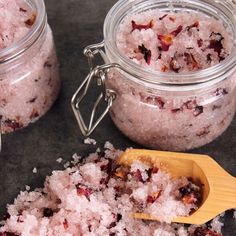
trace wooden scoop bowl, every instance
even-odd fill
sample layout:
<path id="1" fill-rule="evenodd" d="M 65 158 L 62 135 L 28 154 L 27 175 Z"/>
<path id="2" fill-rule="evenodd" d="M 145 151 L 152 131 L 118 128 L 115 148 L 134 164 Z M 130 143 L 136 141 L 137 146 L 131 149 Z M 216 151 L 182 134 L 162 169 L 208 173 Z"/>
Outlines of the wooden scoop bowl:
<path id="1" fill-rule="evenodd" d="M 206 155 L 190 154 L 166 152 L 146 150 L 128 149 L 119 159 L 119 163 L 122 165 L 126 165 L 130 166 L 134 161 L 138 160 L 148 165 L 159 168 L 164 171 L 168 172 L 174 178 L 184 177 L 191 178 L 195 184 L 202 184 L 202 188 L 203 200 L 201 205 L 197 211 L 187 217 L 177 217 L 171 222 L 193 224 L 203 224 L 209 221 L 221 213 L 225 211 L 236 207 L 236 178 L 233 177 L 219 166 L 213 159 Z M 134 213 L 133 216 L 138 219 L 153 220 L 158 220 L 158 219 L 147 214 L 139 213 Z"/>

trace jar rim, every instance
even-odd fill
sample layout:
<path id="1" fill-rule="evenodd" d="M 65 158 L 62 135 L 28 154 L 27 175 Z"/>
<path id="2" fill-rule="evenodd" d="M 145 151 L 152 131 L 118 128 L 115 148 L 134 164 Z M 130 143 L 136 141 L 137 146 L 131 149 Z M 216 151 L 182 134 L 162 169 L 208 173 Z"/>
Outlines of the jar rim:
<path id="1" fill-rule="evenodd" d="M 3 64 L 12 60 L 24 53 L 26 51 L 37 41 L 44 29 L 47 21 L 47 17 L 45 7 L 44 0 L 24 0 L 29 6 L 33 8 L 33 9 L 37 14 L 36 19 L 30 30 L 28 31 L 24 37 L 23 37 L 18 41 L 11 44 L 10 46 L 0 50 L 0 64 Z"/>
<path id="2" fill-rule="evenodd" d="M 119 0 L 109 11 L 105 19 L 103 30 L 106 53 L 117 59 L 117 62 L 128 71 L 132 71 L 132 73 L 136 78 L 137 83 L 137 79 L 150 84 L 167 85 L 192 85 L 204 83 L 215 80 L 219 81 L 219 77 L 225 79 L 236 65 L 236 8 L 234 2 L 227 0 L 220 0 L 222 1 L 214 0 L 161 0 L 157 1 L 151 0 L 134 0 L 130 1 L 124 0 Z M 154 1 L 156 5 L 165 5 L 164 10 L 168 10 L 167 3 L 172 2 L 172 10 L 192 10 L 193 7 L 198 8 L 204 11 L 211 10 L 215 15 L 220 16 L 224 23 L 228 24 L 232 30 L 233 44 L 232 52 L 230 54 L 225 60 L 215 65 L 208 68 L 192 72 L 177 73 L 169 72 L 162 72 L 144 68 L 126 57 L 119 51 L 116 45 L 116 30 L 118 29 L 119 25 L 127 15 L 134 12 L 145 4 L 153 4 Z M 150 9 L 145 6 L 145 11 Z"/>

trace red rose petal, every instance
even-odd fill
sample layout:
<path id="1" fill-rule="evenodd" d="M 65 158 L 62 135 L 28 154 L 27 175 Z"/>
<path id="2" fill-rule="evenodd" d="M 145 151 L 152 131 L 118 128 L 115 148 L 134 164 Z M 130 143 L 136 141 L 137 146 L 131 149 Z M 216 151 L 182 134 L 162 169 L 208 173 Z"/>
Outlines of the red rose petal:
<path id="1" fill-rule="evenodd" d="M 168 51 L 170 46 L 173 44 L 173 40 L 182 30 L 183 28 L 180 24 L 177 29 L 173 31 L 169 34 L 162 35 L 158 35 L 158 39 L 160 40 L 161 46 L 162 51 Z"/>
<path id="2" fill-rule="evenodd" d="M 151 54 L 152 56 L 151 50 L 149 50 L 142 44 L 143 45 L 138 47 L 140 52 L 144 55 L 144 58 L 147 64 L 150 65 L 151 61 Z"/>
<path id="3" fill-rule="evenodd" d="M 136 22 L 135 21 L 131 21 L 132 25 L 132 32 L 137 29 L 138 31 L 139 29 L 139 31 L 143 29 L 146 30 L 153 27 L 154 24 L 152 19 L 148 24 L 145 25 L 141 24 L 136 24 Z"/>

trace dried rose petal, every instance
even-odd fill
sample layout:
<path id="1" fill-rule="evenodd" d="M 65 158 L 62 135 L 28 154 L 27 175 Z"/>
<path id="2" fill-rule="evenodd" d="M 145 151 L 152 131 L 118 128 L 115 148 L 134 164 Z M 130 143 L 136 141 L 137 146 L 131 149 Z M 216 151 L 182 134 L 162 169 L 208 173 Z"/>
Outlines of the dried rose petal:
<path id="1" fill-rule="evenodd" d="M 159 97 L 155 97 L 154 102 L 154 104 L 158 106 L 159 109 L 163 109 L 165 104 L 165 102 Z"/>
<path id="2" fill-rule="evenodd" d="M 201 200 L 201 198 L 200 189 L 194 188 L 192 184 L 190 182 L 189 184 L 183 187 L 179 188 L 179 192 L 181 196 L 181 199 L 184 204 L 199 204 Z"/>
<path id="3" fill-rule="evenodd" d="M 158 173 L 159 169 L 160 168 L 154 167 L 152 169 L 152 174 L 154 174 Z"/>
<path id="4" fill-rule="evenodd" d="M 194 113 L 193 113 L 195 117 L 196 117 L 203 113 L 204 108 L 202 107 L 204 106 L 197 106 L 195 109 Z"/>
<path id="5" fill-rule="evenodd" d="M 172 57 L 170 62 L 169 65 L 170 70 L 176 72 L 174 73 L 179 73 L 179 72 L 181 68 L 181 67 L 175 57 Z"/>
<path id="6" fill-rule="evenodd" d="M 151 177 L 153 176 L 151 175 L 158 173 L 159 169 L 156 167 L 152 168 L 151 168 L 147 170 L 146 171 L 148 175 L 148 180 L 146 181 L 150 181 Z"/>
<path id="7" fill-rule="evenodd" d="M 117 171 L 115 174 L 115 176 L 120 177 L 118 178 L 124 179 L 126 175 L 123 171 Z"/>
<path id="8" fill-rule="evenodd" d="M 217 88 L 216 92 L 215 90 L 215 95 L 218 96 L 223 96 L 228 94 L 228 91 L 225 89 L 221 88 Z"/>
<path id="9" fill-rule="evenodd" d="M 46 217 L 52 217 L 53 215 L 53 210 L 49 208 L 44 208 L 43 211 L 43 216 Z"/>
<path id="10" fill-rule="evenodd" d="M 34 119 L 38 117 L 39 115 L 38 111 L 34 108 L 33 109 L 31 113 L 30 118 L 30 119 Z"/>
<path id="11" fill-rule="evenodd" d="M 198 137 L 204 137 L 210 133 L 210 127 L 212 126 L 208 126 L 203 128 L 196 134 Z"/>
<path id="12" fill-rule="evenodd" d="M 220 105 L 214 105 L 212 109 L 214 111 L 218 109 L 221 109 L 223 107 Z"/>
<path id="13" fill-rule="evenodd" d="M 195 109 L 197 105 L 197 104 L 196 100 L 190 100 L 186 102 L 182 105 L 185 107 L 190 110 Z"/>
<path id="14" fill-rule="evenodd" d="M 3 219 L 4 221 L 8 220 L 11 216 L 8 212 L 3 216 Z"/>
<path id="15" fill-rule="evenodd" d="M 152 56 L 151 51 L 152 50 L 149 50 L 142 44 L 143 45 L 138 47 L 140 52 L 144 55 L 144 58 L 147 64 L 150 65 L 151 59 L 151 54 Z"/>
<path id="16" fill-rule="evenodd" d="M 145 182 L 144 181 L 142 177 L 141 171 L 138 169 L 134 174 L 135 177 L 137 181 L 141 182 Z"/>
<path id="17" fill-rule="evenodd" d="M 31 26 L 35 23 L 36 17 L 36 13 L 33 13 L 31 17 L 27 20 L 25 22 L 26 25 Z"/>
<path id="18" fill-rule="evenodd" d="M 168 51 L 170 46 L 173 44 L 173 36 L 169 34 L 165 35 L 158 35 L 158 39 L 160 40 L 161 46 L 161 50 L 164 51 Z"/>
<path id="19" fill-rule="evenodd" d="M 69 226 L 68 223 L 67 219 L 65 219 L 63 223 L 64 229 L 67 230 Z"/>
<path id="20" fill-rule="evenodd" d="M 214 38 L 210 40 L 210 43 L 208 47 L 210 49 L 214 49 L 215 52 L 217 52 L 218 56 L 220 60 L 221 60 L 225 59 L 220 55 L 223 48 L 222 40 L 224 40 L 224 37 L 219 33 L 215 33 L 213 32 L 210 36 L 210 38 Z"/>
<path id="21" fill-rule="evenodd" d="M 182 106 L 181 108 L 176 108 L 171 110 L 171 112 L 175 114 L 176 113 L 183 111 L 183 110 Z"/>
<path id="22" fill-rule="evenodd" d="M 197 42 L 199 48 L 203 46 L 203 40 L 202 39 L 198 39 Z"/>
<path id="23" fill-rule="evenodd" d="M 198 28 L 199 27 L 199 23 L 197 20 L 195 23 L 191 25 L 186 27 L 187 32 L 188 31 L 193 28 Z"/>
<path id="24" fill-rule="evenodd" d="M 44 68 L 45 67 L 51 68 L 52 66 L 52 64 L 48 61 L 47 60 L 44 64 Z"/>
<path id="25" fill-rule="evenodd" d="M 197 228 L 196 228 L 193 234 L 193 236 L 221 236 L 223 235 L 207 228 L 199 227 Z"/>
<path id="26" fill-rule="evenodd" d="M 173 22 L 175 22 L 176 18 L 171 16 L 170 18 L 169 16 L 169 20 Z"/>
<path id="27" fill-rule="evenodd" d="M 136 24 L 136 22 L 135 21 L 131 21 L 132 25 L 132 32 L 137 29 L 138 31 L 139 29 L 139 31 L 143 29 L 146 30 L 153 27 L 154 25 L 153 20 L 151 20 L 148 24 L 144 25 L 145 24 Z"/>
<path id="28" fill-rule="evenodd" d="M 210 64 L 211 64 L 212 61 L 211 54 L 207 54 L 207 63 Z"/>
<path id="29" fill-rule="evenodd" d="M 159 109 L 163 109 L 165 104 L 165 103 L 162 99 L 161 97 L 151 96 L 145 96 L 144 94 L 140 93 L 139 94 L 141 102 L 151 104 L 157 106 Z"/>
<path id="30" fill-rule="evenodd" d="M 107 185 L 109 181 L 110 178 L 108 177 L 104 178 L 103 177 L 100 181 L 101 186 L 102 184 Z"/>
<path id="31" fill-rule="evenodd" d="M 34 103 L 37 99 L 39 97 L 36 96 L 34 97 L 27 102 L 28 103 Z"/>
<path id="32" fill-rule="evenodd" d="M 122 219 L 122 215 L 118 213 L 117 216 L 117 222 L 118 222 Z"/>
<path id="33" fill-rule="evenodd" d="M 187 205 L 188 204 L 193 204 L 197 202 L 197 200 L 192 192 L 191 194 L 187 195 L 186 195 L 182 198 L 182 202 Z"/>
<path id="34" fill-rule="evenodd" d="M 149 195 L 147 198 L 146 203 L 147 201 L 147 204 L 151 203 L 152 204 L 153 203 L 160 197 L 162 190 L 161 190 L 157 192 L 152 194 L 152 196 Z"/>
<path id="35" fill-rule="evenodd" d="M 0 232 L 0 236 L 19 236 L 15 234 L 10 232 Z"/>
<path id="36" fill-rule="evenodd" d="M 23 8 L 18 9 L 22 12 L 27 12 L 27 10 Z"/>
<path id="37" fill-rule="evenodd" d="M 161 69 L 162 72 L 165 72 L 169 70 L 168 66 L 164 65 Z"/>
<path id="38" fill-rule="evenodd" d="M 178 28 L 170 33 L 171 35 L 175 37 L 182 31 L 183 27 L 184 26 L 179 25 L 181 26 L 178 26 Z"/>
<path id="39" fill-rule="evenodd" d="M 4 98 L 0 99 L 0 107 L 4 108 L 7 104 L 8 103 L 6 99 L 7 98 Z"/>
<path id="40" fill-rule="evenodd" d="M 189 53 L 185 52 L 184 55 L 186 59 L 187 65 L 192 65 L 192 69 L 199 69 L 199 67 L 198 63 L 192 53 Z"/>
<path id="41" fill-rule="evenodd" d="M 23 125 L 20 121 L 7 119 L 7 120 L 4 121 L 4 125 L 14 130 L 19 129 L 23 127 Z"/>
<path id="42" fill-rule="evenodd" d="M 84 186 L 78 185 L 76 185 L 77 193 L 78 196 L 85 196 L 89 201 L 89 197 L 93 192 L 93 190 Z"/>
<path id="43" fill-rule="evenodd" d="M 164 51 L 168 51 L 170 46 L 173 44 L 173 40 L 182 30 L 183 28 L 180 24 L 177 29 L 171 32 L 170 34 L 158 35 L 157 36 L 160 41 L 161 45 L 161 50 Z"/>

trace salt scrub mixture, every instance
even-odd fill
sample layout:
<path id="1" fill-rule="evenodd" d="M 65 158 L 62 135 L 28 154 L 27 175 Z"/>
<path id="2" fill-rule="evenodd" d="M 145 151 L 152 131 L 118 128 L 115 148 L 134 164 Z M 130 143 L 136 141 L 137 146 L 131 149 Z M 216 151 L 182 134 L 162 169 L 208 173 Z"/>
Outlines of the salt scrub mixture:
<path id="1" fill-rule="evenodd" d="M 3 133 L 10 132 L 23 127 L 36 120 L 46 112 L 52 105 L 58 95 L 59 85 L 58 65 L 54 45 L 52 33 L 50 27 L 46 24 L 41 33 L 37 32 L 33 34 L 39 34 L 37 40 L 23 53 L 19 56 L 1 64 L 0 67 L 0 109 L 1 129 Z M 27 41 L 27 36 L 34 33 L 31 32 L 36 23 L 37 19 L 41 13 L 34 10 L 23 0 L 0 0 L 0 54 L 9 50 L 22 40 Z"/>
<path id="2" fill-rule="evenodd" d="M 228 78 L 211 86 L 186 92 L 179 87 L 173 90 L 159 88 L 152 90 L 141 85 L 137 86 L 121 73 L 114 69 L 109 72 L 107 86 L 116 92 L 117 96 L 111 109 L 111 116 L 114 122 L 123 133 L 133 140 L 145 146 L 165 150 L 186 150 L 202 146 L 210 142 L 220 135 L 229 125 L 233 119 L 236 107 L 235 100 L 235 80 L 234 76 Z M 119 26 L 116 40 L 117 48 L 123 56 L 137 64 L 146 71 L 154 71 L 168 74 L 170 79 L 177 74 L 189 72 L 197 72 L 210 67 L 224 61 L 231 52 L 233 45 L 233 41 L 229 30 L 224 27 L 222 22 L 211 17 L 206 16 L 201 13 L 180 12 L 176 13 L 152 10 L 134 15 L 128 15 Z"/>
<path id="3" fill-rule="evenodd" d="M 177 13 L 167 13 L 154 10 L 126 18 L 120 27 L 117 37 L 117 47 L 125 56 L 136 63 L 145 67 L 145 68 L 163 72 L 172 72 L 177 73 L 193 71 L 205 69 L 222 61 L 230 54 L 233 46 L 232 39 L 222 23 L 214 18 L 210 18 L 200 13 L 189 13 L 185 12 Z"/>
<path id="4" fill-rule="evenodd" d="M 208 227 L 206 225 L 185 227 L 182 225 L 143 221 L 134 219 L 130 217 L 130 213 L 135 212 L 143 212 L 150 213 L 157 216 L 164 221 L 168 221 L 177 215 L 188 215 L 191 210 L 196 209 L 201 198 L 200 188 L 195 185 L 185 178 L 176 180 L 172 180 L 168 174 L 159 170 L 154 166 L 147 166 L 139 162 L 134 162 L 131 167 L 120 166 L 115 160 L 122 152 L 118 150 L 115 150 L 111 144 L 106 144 L 107 149 L 102 153 L 100 152 L 89 155 L 85 160 L 75 155 L 72 167 L 68 168 L 63 171 L 54 171 L 52 175 L 46 179 L 45 184 L 43 189 L 37 189 L 32 192 L 21 192 L 13 204 L 8 206 L 8 213 L 5 218 L 5 221 L 0 229 L 0 236 L 48 236 L 59 235 L 76 236 L 80 235 L 93 236 L 149 235 L 158 236 L 162 235 L 171 236 L 221 236 L 221 229 L 222 225 L 217 217 Z"/>

